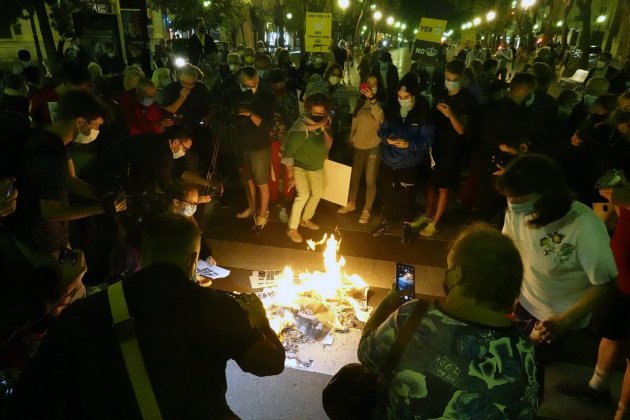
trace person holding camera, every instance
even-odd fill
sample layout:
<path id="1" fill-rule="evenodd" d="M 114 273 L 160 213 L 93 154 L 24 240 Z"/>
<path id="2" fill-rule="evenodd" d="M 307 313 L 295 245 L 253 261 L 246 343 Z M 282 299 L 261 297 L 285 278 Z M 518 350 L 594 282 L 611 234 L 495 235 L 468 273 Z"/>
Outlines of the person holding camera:
<path id="1" fill-rule="evenodd" d="M 431 122 L 430 107 L 428 101 L 420 95 L 418 78 L 416 73 L 409 73 L 402 78 L 397 87 L 397 94 L 398 100 L 389 104 L 385 113 L 385 120 L 379 132 L 381 143 L 381 165 L 382 195 L 384 204 L 382 221 L 371 233 L 373 237 L 380 236 L 391 229 L 390 222 L 400 208 L 403 217 L 402 242 L 409 243 L 412 239 L 411 223 L 414 215 L 419 166 L 425 161 L 434 137 L 434 127 Z"/>
<path id="2" fill-rule="evenodd" d="M 287 235 L 294 243 L 301 243 L 303 239 L 298 230 L 298 225 L 313 230 L 319 230 L 320 227 L 311 220 L 314 215 L 319 202 L 323 195 L 324 191 L 323 166 L 333 141 L 331 130 L 331 119 L 329 113 L 331 105 L 330 99 L 327 95 L 317 92 L 308 96 L 305 101 L 305 114 L 293 124 L 285 138 L 282 148 L 282 162 L 285 166 L 289 182 L 288 189 L 296 188 L 297 195 L 294 201 L 289 219 Z"/>
<path id="3" fill-rule="evenodd" d="M 184 216 L 163 214 L 145 223 L 142 235 L 142 269 L 120 283 L 129 313 L 133 318 L 131 333 L 141 350 L 140 356 L 160 418 L 183 418 L 190 419 L 213 418 L 236 418 L 226 400 L 227 386 L 225 372 L 227 360 L 234 359 L 241 369 L 258 376 L 278 375 L 284 370 L 285 351 L 275 332 L 271 329 L 262 302 L 254 294 L 236 295 L 201 287 L 194 283 L 200 244 L 200 234 L 196 225 Z M 107 290 L 74 304 L 64 312 L 55 326 L 50 329 L 38 351 L 19 379 L 5 419 L 45 419 L 61 417 L 122 419 L 143 417 L 119 343 L 120 323 L 114 324 Z"/>
<path id="4" fill-rule="evenodd" d="M 484 418 L 534 418 L 537 407 L 536 385 L 533 346 L 506 315 L 510 311 L 521 286 L 523 267 L 520 255 L 512 240 L 493 229 L 478 224 L 462 232 L 453 245 L 447 257 L 447 268 L 442 282 L 447 299 L 431 303 L 391 372 L 384 369 L 388 366 L 388 354 L 419 302 L 415 300 L 403 304 L 401 290 L 392 290 L 374 311 L 364 327 L 357 357 L 368 370 L 388 375 L 391 380 L 385 384 L 369 418 L 446 418 L 457 417 Z"/>

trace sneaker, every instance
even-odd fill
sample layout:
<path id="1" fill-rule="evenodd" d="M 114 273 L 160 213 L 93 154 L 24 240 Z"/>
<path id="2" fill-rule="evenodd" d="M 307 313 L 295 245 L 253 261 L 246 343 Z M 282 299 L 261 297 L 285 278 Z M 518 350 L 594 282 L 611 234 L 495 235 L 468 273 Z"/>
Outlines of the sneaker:
<path id="1" fill-rule="evenodd" d="M 429 221 L 427 225 L 420 231 L 420 235 L 424 237 L 429 237 L 434 235 L 437 230 L 437 227 L 435 223 L 431 221 Z"/>
<path id="2" fill-rule="evenodd" d="M 287 211 L 285 207 L 282 207 L 279 213 L 278 217 L 281 222 L 286 224 L 287 222 L 288 224 L 289 217 Z"/>
<path id="3" fill-rule="evenodd" d="M 304 240 L 303 239 L 299 232 L 295 229 L 291 229 L 287 231 L 287 236 L 295 243 L 300 243 Z"/>
<path id="4" fill-rule="evenodd" d="M 367 209 L 363 209 L 362 213 L 359 219 L 358 223 L 363 224 L 367 224 L 369 221 L 370 217 L 370 213 Z"/>
<path id="5" fill-rule="evenodd" d="M 376 237 L 380 236 L 391 229 L 390 223 L 384 220 L 371 232 L 372 237 Z"/>
<path id="6" fill-rule="evenodd" d="M 337 213 L 341 214 L 345 214 L 353 211 L 356 209 L 355 204 L 350 202 L 344 207 L 342 207 L 338 209 Z"/>
<path id="7" fill-rule="evenodd" d="M 265 217 L 257 217 L 256 223 L 256 227 L 260 230 L 261 230 L 264 228 L 267 223 L 267 218 Z"/>
<path id="8" fill-rule="evenodd" d="M 422 215 L 412 221 L 410 225 L 412 228 L 417 229 L 422 227 L 427 224 L 432 220 L 424 214 L 422 214 Z"/>
<path id="9" fill-rule="evenodd" d="M 252 214 L 252 209 L 248 207 L 244 210 L 238 213 L 237 213 L 236 217 L 239 219 L 244 219 L 249 218 Z"/>
<path id="10" fill-rule="evenodd" d="M 402 228 L 401 243 L 404 244 L 408 244 L 412 242 L 413 238 L 413 234 L 412 229 L 410 223 L 404 222 Z"/>
<path id="11" fill-rule="evenodd" d="M 611 400 L 611 395 L 609 390 L 603 391 L 599 391 L 592 389 L 586 381 L 582 383 L 566 383 L 556 384 L 554 388 L 559 394 L 572 399 L 588 401 L 603 405 L 608 404 Z"/>
<path id="12" fill-rule="evenodd" d="M 304 220 L 300 222 L 300 226 L 313 230 L 319 230 L 320 228 L 320 226 L 314 223 L 310 220 Z"/>

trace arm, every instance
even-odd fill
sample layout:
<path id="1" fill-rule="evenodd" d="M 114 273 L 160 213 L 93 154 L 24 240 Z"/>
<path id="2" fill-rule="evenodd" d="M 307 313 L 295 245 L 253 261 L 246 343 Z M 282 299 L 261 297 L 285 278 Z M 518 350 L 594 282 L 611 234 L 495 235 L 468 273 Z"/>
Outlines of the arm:
<path id="1" fill-rule="evenodd" d="M 66 206 L 57 201 L 45 200 L 39 200 L 41 209 L 42 216 L 45 220 L 53 222 L 76 220 L 104 213 L 105 212 L 101 204 L 97 204 L 84 206 Z"/>
<path id="2" fill-rule="evenodd" d="M 69 174 L 68 183 L 69 191 L 74 194 L 81 197 L 93 200 L 99 200 L 94 189 L 91 185 L 77 177 L 75 168 L 72 159 L 68 159 L 68 166 Z"/>
<path id="3" fill-rule="evenodd" d="M 389 316 L 397 310 L 401 305 L 401 295 L 399 291 L 393 288 L 374 311 L 364 326 L 362 333 L 362 338 L 369 334 L 376 329 L 387 320 Z"/>
<path id="4" fill-rule="evenodd" d="M 181 178 L 185 183 L 200 185 L 208 187 L 211 187 L 212 185 L 208 180 L 198 175 L 193 172 L 187 170 L 182 173 Z"/>
<path id="5" fill-rule="evenodd" d="M 168 105 L 163 107 L 163 109 L 171 113 L 176 113 L 186 100 L 191 91 L 189 91 L 191 90 L 186 88 L 182 88 L 179 93 L 179 95 L 176 100 L 172 102 Z"/>
<path id="6" fill-rule="evenodd" d="M 376 120 L 378 122 L 381 124 L 384 122 L 384 112 L 380 104 L 375 99 L 371 99 L 370 102 L 371 108 L 371 112 L 373 116 Z"/>

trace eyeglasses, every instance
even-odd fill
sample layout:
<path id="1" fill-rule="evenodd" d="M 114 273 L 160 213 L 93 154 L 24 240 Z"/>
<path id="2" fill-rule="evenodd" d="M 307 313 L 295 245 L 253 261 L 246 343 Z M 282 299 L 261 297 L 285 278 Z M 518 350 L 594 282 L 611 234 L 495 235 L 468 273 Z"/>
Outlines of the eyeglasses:
<path id="1" fill-rule="evenodd" d="M 180 143 L 183 148 L 185 153 L 187 153 L 189 150 L 190 152 L 190 150 L 192 146 L 190 147 L 186 147 L 183 142 L 180 141 Z"/>

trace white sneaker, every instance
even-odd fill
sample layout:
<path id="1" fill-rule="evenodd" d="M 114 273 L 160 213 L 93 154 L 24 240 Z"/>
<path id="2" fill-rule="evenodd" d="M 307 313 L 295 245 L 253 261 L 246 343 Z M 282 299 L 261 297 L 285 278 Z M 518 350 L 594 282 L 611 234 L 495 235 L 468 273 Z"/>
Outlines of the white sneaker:
<path id="1" fill-rule="evenodd" d="M 367 224 L 369 221 L 370 217 L 370 213 L 367 209 L 363 209 L 363 210 L 358 222 L 361 224 Z"/>
<path id="2" fill-rule="evenodd" d="M 244 210 L 238 213 L 237 213 L 236 217 L 240 219 L 245 219 L 251 216 L 252 214 L 252 209 L 248 207 Z"/>
<path id="3" fill-rule="evenodd" d="M 341 214 L 345 214 L 353 211 L 356 209 L 355 204 L 349 202 L 347 205 L 338 209 L 337 213 Z"/>

